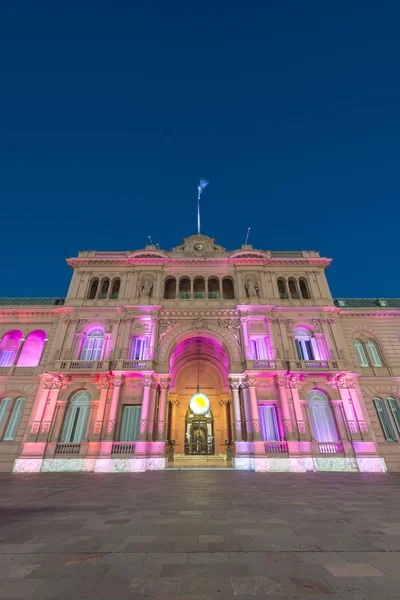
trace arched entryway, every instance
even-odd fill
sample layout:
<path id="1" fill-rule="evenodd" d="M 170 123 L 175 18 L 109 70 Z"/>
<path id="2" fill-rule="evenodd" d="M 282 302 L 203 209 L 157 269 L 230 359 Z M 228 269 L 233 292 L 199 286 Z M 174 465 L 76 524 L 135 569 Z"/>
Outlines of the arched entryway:
<path id="1" fill-rule="evenodd" d="M 197 332 L 191 337 L 187 337 L 177 343 L 171 355 L 170 362 L 171 382 L 169 396 L 170 401 L 167 437 L 173 444 L 175 458 L 192 457 L 213 457 L 225 459 L 232 437 L 231 395 L 228 381 L 229 363 L 228 355 L 221 343 Z M 195 396 L 200 391 L 200 397 Z"/>

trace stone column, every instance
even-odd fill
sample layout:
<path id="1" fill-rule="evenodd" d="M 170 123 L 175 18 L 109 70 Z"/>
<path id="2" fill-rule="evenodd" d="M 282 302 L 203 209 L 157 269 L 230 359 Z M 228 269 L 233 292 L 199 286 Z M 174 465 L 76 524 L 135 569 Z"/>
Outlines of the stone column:
<path id="1" fill-rule="evenodd" d="M 56 405 L 56 409 L 53 428 L 51 432 L 51 438 L 50 438 L 52 442 L 59 442 L 64 421 L 66 409 L 67 409 L 67 401 L 65 400 L 61 401 L 57 399 Z"/>
<path id="2" fill-rule="evenodd" d="M 36 399 L 34 405 L 28 424 L 28 431 L 25 436 L 24 441 L 29 442 L 34 442 L 39 433 L 42 420 L 53 383 L 53 376 L 46 374 L 40 375 L 40 384 L 36 395 Z"/>
<path id="3" fill-rule="evenodd" d="M 257 381 L 254 375 L 247 375 L 247 381 L 249 393 L 250 408 L 251 418 L 251 429 L 252 441 L 261 441 L 260 425 L 258 409 L 257 394 L 256 389 Z"/>
<path id="4" fill-rule="evenodd" d="M 150 340 L 148 358 L 150 360 L 154 360 L 156 347 L 155 349 L 157 331 L 158 325 L 158 320 L 156 319 L 151 319 L 151 327 Z"/>
<path id="5" fill-rule="evenodd" d="M 292 441 L 295 439 L 293 423 L 291 417 L 287 394 L 286 385 L 286 379 L 284 375 L 276 375 L 276 384 L 277 384 L 280 403 L 280 407 L 282 412 L 283 426 L 285 434 L 286 441 Z"/>
<path id="6" fill-rule="evenodd" d="M 299 389 L 303 387 L 305 378 L 304 374 L 300 373 L 296 374 L 292 373 L 288 373 L 286 376 L 286 386 L 290 388 L 292 397 L 299 435 L 299 441 L 307 441 L 306 428 L 306 424 L 304 418 L 303 411 L 301 405 L 299 394 Z"/>
<path id="7" fill-rule="evenodd" d="M 114 377 L 112 383 L 113 387 L 112 394 L 110 409 L 108 416 L 107 427 L 105 438 L 106 441 L 113 441 L 115 436 L 116 417 L 118 409 L 119 400 L 121 388 L 124 383 L 124 376 L 120 375 Z"/>
<path id="8" fill-rule="evenodd" d="M 151 376 L 146 376 L 143 381 L 143 388 L 142 405 L 140 425 L 140 435 L 139 437 L 140 441 L 147 441 L 148 433 L 148 426 L 150 403 L 150 398 L 151 386 L 153 382 Z"/>
<path id="9" fill-rule="evenodd" d="M 239 388 L 242 383 L 243 379 L 241 377 L 237 377 L 230 375 L 228 378 L 232 395 L 233 419 L 233 429 L 234 429 L 233 433 L 234 441 L 243 441 L 242 428 L 241 411 L 240 407 Z"/>
<path id="10" fill-rule="evenodd" d="M 85 441 L 89 442 L 94 441 L 93 437 L 93 433 L 96 416 L 99 406 L 99 402 L 97 401 L 91 401 L 90 405 L 90 409 L 87 427 L 85 437 Z"/>
<path id="11" fill-rule="evenodd" d="M 159 378 L 160 393 L 159 400 L 158 418 L 157 429 L 157 441 L 166 441 L 166 414 L 168 402 L 168 395 L 169 383 L 171 379 L 169 375 L 167 377 Z"/>
<path id="12" fill-rule="evenodd" d="M 99 405 L 94 422 L 92 436 L 92 441 L 100 441 L 107 401 L 108 392 L 113 383 L 113 379 L 111 375 L 108 374 L 103 376 L 98 374 L 96 377 L 96 386 L 100 391 L 100 396 Z"/>
<path id="13" fill-rule="evenodd" d="M 71 378 L 67 376 L 59 375 L 53 378 L 41 423 L 41 429 L 39 435 L 38 433 L 37 441 L 42 442 L 47 441 L 53 420 L 59 395 L 61 389 L 67 387 L 68 382 Z"/>
<path id="14" fill-rule="evenodd" d="M 21 338 L 20 343 L 15 356 L 13 363 L 14 367 L 18 365 L 18 361 L 24 346 L 26 340 L 25 338 Z"/>
<path id="15" fill-rule="evenodd" d="M 251 359 L 251 350 L 249 341 L 248 330 L 248 325 L 247 318 L 241 318 L 240 322 L 242 334 L 243 347 L 244 351 L 244 355 L 245 359 Z"/>
<path id="16" fill-rule="evenodd" d="M 360 441 L 361 437 L 357 421 L 357 417 L 354 409 L 353 402 L 350 390 L 355 388 L 355 382 L 351 376 L 350 377 L 345 374 L 336 374 L 328 377 L 329 384 L 333 390 L 338 390 L 342 401 L 347 422 L 348 430 L 353 441 Z"/>
<path id="17" fill-rule="evenodd" d="M 156 417 L 157 399 L 158 387 L 157 382 L 153 381 L 151 385 L 150 399 L 149 403 L 148 424 L 148 435 L 147 437 L 148 441 L 153 441 L 154 429 L 154 422 Z"/>

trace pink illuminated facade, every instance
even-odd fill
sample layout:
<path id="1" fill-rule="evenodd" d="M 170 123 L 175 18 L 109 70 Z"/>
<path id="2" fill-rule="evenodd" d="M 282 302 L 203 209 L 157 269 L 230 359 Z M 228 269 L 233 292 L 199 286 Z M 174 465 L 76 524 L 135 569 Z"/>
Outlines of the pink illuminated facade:
<path id="1" fill-rule="evenodd" d="M 242 470 L 271 471 L 371 471 L 400 470 L 400 301 L 395 299 L 333 300 L 324 274 L 331 261 L 312 251 L 288 252 L 258 251 L 247 245 L 236 251 L 227 251 L 209 237 L 198 235 L 187 238 L 169 253 L 152 246 L 133 252 L 82 252 L 67 261 L 74 273 L 65 299 L 0 299 L 0 470 L 18 472 L 61 471 L 115 472 L 156 470 L 181 466 L 223 465 Z"/>

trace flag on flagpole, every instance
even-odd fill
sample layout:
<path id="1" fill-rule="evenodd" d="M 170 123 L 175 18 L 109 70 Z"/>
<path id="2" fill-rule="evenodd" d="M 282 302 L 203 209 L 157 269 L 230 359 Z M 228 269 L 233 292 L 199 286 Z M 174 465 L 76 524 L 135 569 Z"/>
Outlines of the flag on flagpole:
<path id="1" fill-rule="evenodd" d="M 198 195 L 199 199 L 202 192 L 209 183 L 209 181 L 202 179 L 200 179 L 198 187 Z"/>

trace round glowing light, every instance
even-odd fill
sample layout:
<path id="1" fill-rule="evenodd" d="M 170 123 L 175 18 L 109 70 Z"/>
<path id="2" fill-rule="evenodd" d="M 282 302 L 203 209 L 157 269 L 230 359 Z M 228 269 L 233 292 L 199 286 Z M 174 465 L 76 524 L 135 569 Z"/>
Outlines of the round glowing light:
<path id="1" fill-rule="evenodd" d="M 190 400 L 190 408 L 194 414 L 204 414 L 208 412 L 210 407 L 210 402 L 208 398 L 205 394 L 199 393 L 195 393 Z"/>

